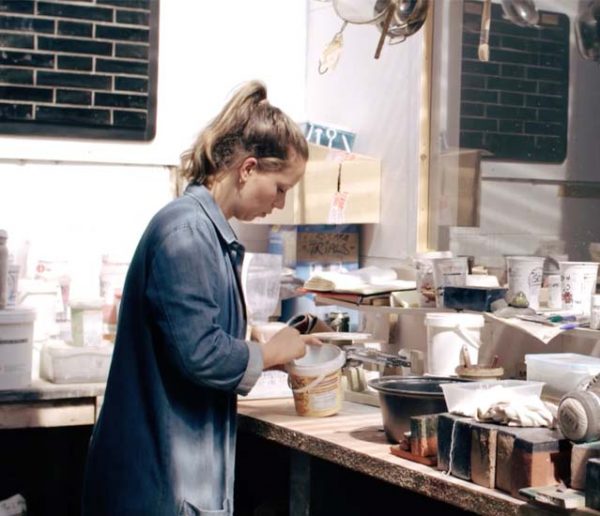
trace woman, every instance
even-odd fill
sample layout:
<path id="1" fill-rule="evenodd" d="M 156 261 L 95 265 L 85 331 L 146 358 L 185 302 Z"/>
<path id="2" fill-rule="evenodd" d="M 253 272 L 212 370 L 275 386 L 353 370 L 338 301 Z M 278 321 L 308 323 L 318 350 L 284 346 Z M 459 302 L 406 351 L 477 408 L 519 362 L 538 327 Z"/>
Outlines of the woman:
<path id="1" fill-rule="evenodd" d="M 219 114 L 200 135 L 193 147 L 182 156 L 182 172 L 190 183 L 183 195 L 160 210 L 149 224 L 132 259 L 124 289 L 114 353 L 102 410 L 91 440 L 84 483 L 83 514 L 88 515 L 223 515 L 232 514 L 237 394 L 247 394 L 264 369 L 280 365 L 305 355 L 305 345 L 315 340 L 286 327 L 265 344 L 244 340 L 246 329 L 245 310 L 238 272 L 244 252 L 227 220 L 232 217 L 248 221 L 284 207 L 286 192 L 302 178 L 308 155 L 307 143 L 295 122 L 268 102 L 265 85 L 252 81 L 239 89 Z"/>

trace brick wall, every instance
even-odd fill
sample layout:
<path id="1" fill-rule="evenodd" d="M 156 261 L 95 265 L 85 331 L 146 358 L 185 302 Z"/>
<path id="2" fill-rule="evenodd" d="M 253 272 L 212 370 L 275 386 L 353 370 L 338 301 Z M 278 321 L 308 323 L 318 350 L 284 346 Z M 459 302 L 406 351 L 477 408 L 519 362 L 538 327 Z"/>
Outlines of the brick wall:
<path id="1" fill-rule="evenodd" d="M 0 133 L 112 139 L 151 140 L 155 133 L 156 90 L 158 39 L 158 0 L 0 0 Z"/>
<path id="2" fill-rule="evenodd" d="M 566 15 L 541 11 L 539 27 L 521 27 L 503 18 L 502 7 L 498 4 L 492 4 L 492 18 L 490 28 L 490 60 L 486 62 L 479 61 L 477 52 L 479 42 L 482 2 L 466 1 L 464 5 L 461 86 L 460 147 L 485 149 L 493 153 L 492 159 L 555 163 L 565 161 L 567 149 L 569 75 L 569 19 Z"/>

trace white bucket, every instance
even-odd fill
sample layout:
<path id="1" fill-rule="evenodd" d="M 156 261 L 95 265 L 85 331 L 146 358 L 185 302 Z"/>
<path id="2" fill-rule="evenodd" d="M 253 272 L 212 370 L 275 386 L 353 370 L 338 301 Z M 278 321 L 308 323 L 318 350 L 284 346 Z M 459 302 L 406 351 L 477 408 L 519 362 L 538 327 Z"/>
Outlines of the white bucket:
<path id="1" fill-rule="evenodd" d="M 330 344 L 324 344 L 320 346 L 309 345 L 305 356 L 287 364 L 286 369 L 289 374 L 289 380 L 293 395 L 297 414 L 301 416 L 314 416 L 321 417 L 335 414 L 340 410 L 343 399 L 341 380 L 341 369 L 346 360 L 344 352 L 337 346 Z"/>
<path id="2" fill-rule="evenodd" d="M 427 328 L 427 374 L 439 376 L 449 376 L 456 375 L 455 368 L 461 364 L 460 357 L 462 347 L 466 345 L 471 363 L 477 364 L 480 342 L 480 332 L 484 324 L 484 316 L 477 314 L 443 313 L 428 313 L 425 318 L 425 324 Z"/>
<path id="3" fill-rule="evenodd" d="M 33 346 L 33 337 L 35 314 L 35 310 L 24 308 L 8 308 L 0 311 L 0 389 L 15 389 L 27 387 L 31 384 L 31 374 Z"/>

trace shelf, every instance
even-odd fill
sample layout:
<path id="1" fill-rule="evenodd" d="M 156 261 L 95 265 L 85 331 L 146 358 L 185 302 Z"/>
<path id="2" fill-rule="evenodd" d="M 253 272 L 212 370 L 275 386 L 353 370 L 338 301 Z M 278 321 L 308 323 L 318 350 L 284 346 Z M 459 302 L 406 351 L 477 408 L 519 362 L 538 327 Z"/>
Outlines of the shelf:
<path id="1" fill-rule="evenodd" d="M 358 304 L 340 300 L 322 295 L 316 294 L 315 299 L 315 304 L 320 305 L 334 305 L 364 312 L 392 313 L 401 314 L 425 314 L 431 312 L 454 312 L 454 310 L 443 308 L 420 308 L 416 307 L 412 308 L 407 308 L 386 306 L 370 305 Z"/>

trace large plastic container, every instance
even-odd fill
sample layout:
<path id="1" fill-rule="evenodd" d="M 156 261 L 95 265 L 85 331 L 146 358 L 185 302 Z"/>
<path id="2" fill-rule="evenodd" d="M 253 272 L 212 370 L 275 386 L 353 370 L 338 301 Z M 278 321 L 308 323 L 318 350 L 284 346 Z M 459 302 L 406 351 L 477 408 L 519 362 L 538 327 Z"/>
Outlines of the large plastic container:
<path id="1" fill-rule="evenodd" d="M 71 346 L 58 342 L 45 344 L 42 350 L 41 357 L 40 373 L 42 377 L 54 383 L 84 383 L 103 382 L 107 380 L 112 356 L 113 345 L 79 347 Z"/>
<path id="2" fill-rule="evenodd" d="M 466 345 L 471 363 L 476 365 L 478 358 L 478 354 L 480 343 L 480 332 L 484 324 L 484 317 L 479 314 L 464 314 L 436 312 L 426 314 L 424 322 L 427 328 L 427 374 L 439 376 L 449 376 L 456 375 L 456 367 L 461 364 L 460 357 L 462 347 Z"/>
<path id="3" fill-rule="evenodd" d="M 506 380 L 456 383 L 441 384 L 442 389 L 446 403 L 449 412 L 453 412 L 458 407 L 465 404 L 470 404 L 477 401 L 477 398 L 490 389 L 496 389 L 499 387 L 510 390 L 512 394 L 527 396 L 540 396 L 545 383 L 536 381 L 512 380 Z"/>
<path id="4" fill-rule="evenodd" d="M 544 394 L 555 397 L 559 397 L 582 386 L 594 376 L 600 372 L 600 358 L 574 353 L 541 353 L 539 354 L 525 354 L 525 361 L 527 368 L 527 380 L 541 381 L 546 383 Z"/>
<path id="5" fill-rule="evenodd" d="M 27 387 L 31 384 L 31 377 L 34 323 L 36 315 L 34 309 L 22 308 L 8 308 L 0 311 L 0 389 L 15 389 Z"/>
<path id="6" fill-rule="evenodd" d="M 333 415 L 340 410 L 343 398 L 341 379 L 341 369 L 346 360 L 344 352 L 337 346 L 330 344 L 324 344 L 320 346 L 307 346 L 307 352 L 305 356 L 290 363 L 286 366 L 292 390 L 297 414 L 303 416 L 314 416 L 319 417 Z"/>

